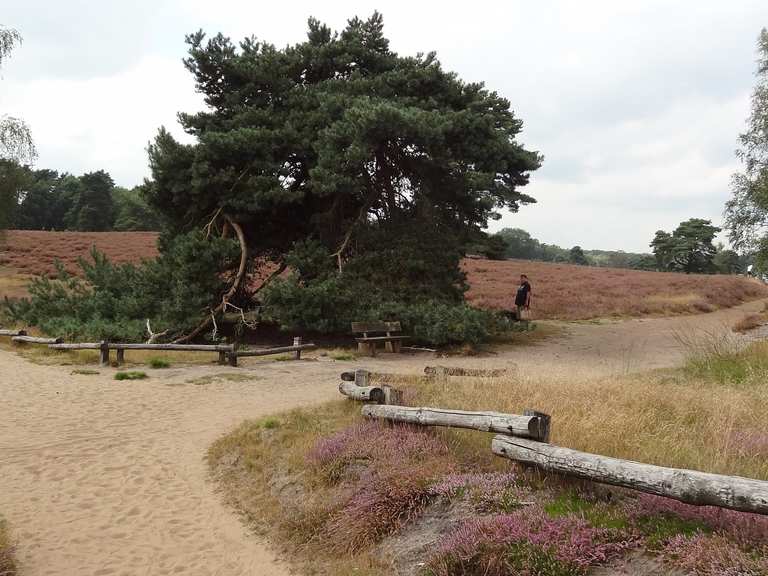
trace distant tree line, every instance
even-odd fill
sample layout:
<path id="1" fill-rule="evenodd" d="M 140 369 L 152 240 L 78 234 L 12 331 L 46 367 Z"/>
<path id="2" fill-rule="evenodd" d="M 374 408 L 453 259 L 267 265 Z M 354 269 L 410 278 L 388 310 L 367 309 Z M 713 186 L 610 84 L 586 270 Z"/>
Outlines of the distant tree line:
<path id="1" fill-rule="evenodd" d="M 714 239 L 720 228 L 712 225 L 711 221 L 693 218 L 682 223 L 671 233 L 659 230 L 650 244 L 653 253 L 635 253 L 605 250 L 586 250 L 577 245 L 569 249 L 541 242 L 521 228 L 506 228 L 495 234 L 488 234 L 467 244 L 466 253 L 482 255 L 490 259 L 515 259 L 569 263 L 578 265 L 658 271 L 673 271 L 689 273 L 716 273 L 727 274 L 742 273 L 753 258 L 751 254 L 740 255 L 731 249 L 727 249 L 721 244 L 714 245 Z"/>
<path id="2" fill-rule="evenodd" d="M 585 250 L 580 246 L 564 248 L 557 245 L 544 243 L 533 237 L 525 230 L 518 228 L 505 228 L 496 233 L 487 235 L 483 238 L 468 245 L 467 252 L 482 255 L 490 259 L 515 259 L 569 263 L 581 265 L 652 270 L 656 269 L 656 260 L 652 254 L 630 253 L 622 251 L 596 250 Z"/>
<path id="3" fill-rule="evenodd" d="M 160 222 L 157 212 L 148 206 L 141 193 L 141 187 L 128 189 L 116 186 L 110 175 L 104 169 L 78 176 L 47 169 L 34 170 L 11 160 L 0 160 L 0 189 L 4 195 L 15 198 L 6 217 L 8 228 L 29 230 L 114 231 L 160 230 Z"/>

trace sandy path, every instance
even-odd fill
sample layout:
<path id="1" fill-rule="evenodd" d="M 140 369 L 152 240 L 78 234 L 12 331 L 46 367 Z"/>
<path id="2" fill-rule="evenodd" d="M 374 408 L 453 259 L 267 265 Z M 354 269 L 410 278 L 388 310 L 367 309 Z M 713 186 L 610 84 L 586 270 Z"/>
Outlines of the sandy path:
<path id="1" fill-rule="evenodd" d="M 215 439 L 245 419 L 337 397 L 338 373 L 356 367 L 350 362 L 315 361 L 255 363 L 236 369 L 198 366 L 150 372 L 150 380 L 134 382 L 112 381 L 114 369 L 104 369 L 99 376 L 72 375 L 67 367 L 33 365 L 11 353 L 0 351 L 0 511 L 11 522 L 19 541 L 18 553 L 23 576 L 60 575 L 256 575 L 271 576 L 288 574 L 288 568 L 251 534 L 215 493 L 203 459 L 207 448 Z M 525 373 L 540 375 L 584 372 L 595 376 L 679 364 L 685 352 L 678 347 L 674 332 L 720 330 L 764 305 L 757 301 L 731 310 L 698 316 L 595 324 L 567 324 L 563 335 L 535 346 L 515 347 L 481 358 L 449 358 L 436 360 L 430 355 L 377 357 L 360 363 L 375 370 L 412 373 L 434 363 L 468 366 L 517 366 Z M 232 371 L 253 376 L 244 382 L 221 381 L 203 385 L 185 382 L 191 378 Z"/>

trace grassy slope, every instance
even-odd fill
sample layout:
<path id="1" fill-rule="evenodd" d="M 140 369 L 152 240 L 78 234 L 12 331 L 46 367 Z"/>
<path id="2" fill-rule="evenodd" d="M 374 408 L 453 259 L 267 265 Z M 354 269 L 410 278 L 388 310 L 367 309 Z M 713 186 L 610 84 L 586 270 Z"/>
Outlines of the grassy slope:
<path id="1" fill-rule="evenodd" d="M 406 392 L 406 404 L 494 410 L 516 413 L 529 406 L 553 414 L 553 443 L 591 452 L 671 466 L 768 479 L 768 360 L 768 343 L 738 354 L 717 345 L 702 345 L 686 368 L 616 378 L 558 381 L 514 377 L 495 379 L 451 379 L 449 384 L 416 377 L 396 381 Z M 384 525 L 372 540 L 358 542 L 352 555 L 332 545 L 381 523 L 392 511 L 365 508 L 365 494 L 375 493 L 383 470 L 399 470 L 401 475 L 385 477 L 383 500 L 411 507 L 415 497 L 402 486 L 409 481 L 438 482 L 451 472 L 495 473 L 517 469 L 514 465 L 493 457 L 489 449 L 490 436 L 476 432 L 440 430 L 425 433 L 448 446 L 448 451 L 435 457 L 408 459 L 407 455 L 389 459 L 380 432 L 363 434 L 354 440 L 359 446 L 372 445 L 375 451 L 317 466 L 310 454 L 318 443 L 332 451 L 338 442 L 332 434 L 358 421 L 359 406 L 341 400 L 319 408 L 280 415 L 267 421 L 247 423 L 212 446 L 209 458 L 231 502 L 259 526 L 269 528 L 271 536 L 304 563 L 307 573 L 342 575 L 350 572 L 384 574 L 388 571 L 372 543 L 403 527 L 397 520 Z M 668 560 L 681 566 L 698 562 L 702 574 L 719 575 L 718 559 L 694 551 L 699 545 L 751 570 L 758 554 L 768 551 L 736 544 L 745 516 L 708 513 L 731 523 L 725 527 L 707 524 L 711 519 L 692 506 L 680 508 L 661 499 L 642 502 L 654 513 L 640 519 L 632 497 L 607 504 L 590 492 L 572 497 L 574 486 L 539 474 L 520 481 L 528 496 L 545 515 L 583 520 L 642 533 L 642 546 L 666 553 Z M 435 564 L 434 574 L 450 574 L 444 566 Z M 768 523 L 760 524 L 761 538 L 768 538 Z M 576 571 L 552 571 L 540 574 L 580 574 Z M 358 477 L 367 474 L 371 477 L 361 485 Z M 406 433 L 401 445 L 413 442 Z"/>

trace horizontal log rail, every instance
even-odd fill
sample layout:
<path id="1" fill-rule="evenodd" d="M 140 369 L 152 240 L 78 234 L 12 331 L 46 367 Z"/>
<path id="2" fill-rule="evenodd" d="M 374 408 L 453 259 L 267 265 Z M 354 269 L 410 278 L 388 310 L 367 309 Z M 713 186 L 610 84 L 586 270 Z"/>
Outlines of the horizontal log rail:
<path id="1" fill-rule="evenodd" d="M 529 438 L 543 442 L 549 441 L 549 416 L 542 413 L 532 412 L 522 415 L 517 415 L 494 412 L 475 412 L 422 407 L 412 407 L 384 405 L 364 405 L 362 409 L 362 416 L 369 418 L 376 418 L 425 426 L 439 426 L 469 429 L 505 434 L 518 437 Z"/>
<path id="2" fill-rule="evenodd" d="M 524 439 L 498 435 L 492 441 L 492 451 L 497 455 L 519 462 L 532 465 L 544 470 L 607 484 L 619 486 L 670 498 L 693 505 L 707 505 L 760 514 L 768 515 L 768 481 L 764 481 L 735 476 L 728 476 L 691 470 L 664 467 L 587 453 Z"/>
<path id="3" fill-rule="evenodd" d="M 24 330 L 8 329 L 0 329 L 0 336 L 8 336 L 13 337 L 20 336 L 24 336 L 28 333 Z"/>
<path id="4" fill-rule="evenodd" d="M 110 350 L 117 350 L 117 364 L 124 363 L 125 350 L 146 350 L 200 352 L 217 352 L 219 356 L 219 364 L 226 364 L 226 356 L 235 353 L 235 344 L 217 344 L 213 345 L 197 344 L 170 344 L 148 343 L 113 343 L 107 342 L 85 343 L 59 343 L 48 344 L 49 349 L 60 350 L 99 350 L 100 354 L 99 363 L 104 366 L 110 364 Z"/>
<path id="5" fill-rule="evenodd" d="M 63 338 L 56 338 L 38 337 L 23 335 L 12 336 L 12 342 L 19 343 L 51 344 L 59 344 L 63 342 Z"/>
<path id="6" fill-rule="evenodd" d="M 254 357 L 301 351 L 318 349 L 315 344 L 307 343 L 309 344 L 302 344 L 298 346 L 288 346 L 271 348 L 257 349 L 238 349 L 233 353 L 238 357 Z"/>

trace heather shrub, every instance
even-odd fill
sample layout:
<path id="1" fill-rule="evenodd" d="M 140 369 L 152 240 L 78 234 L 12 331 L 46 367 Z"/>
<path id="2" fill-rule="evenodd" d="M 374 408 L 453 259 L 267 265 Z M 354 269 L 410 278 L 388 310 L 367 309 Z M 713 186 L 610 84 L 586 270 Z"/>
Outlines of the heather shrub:
<path id="1" fill-rule="evenodd" d="M 509 512 L 519 507 L 522 499 L 529 492 L 516 484 L 516 475 L 509 472 L 489 472 L 485 473 L 472 473 L 450 474 L 445 476 L 429 487 L 429 494 L 451 500 L 469 500 L 479 512 Z"/>
<path id="2" fill-rule="evenodd" d="M 435 552 L 428 561 L 424 573 L 430 576 L 452 576 L 456 574 L 471 576 L 504 576 L 517 573 L 545 576 L 585 575 L 589 567 L 602 563 L 622 553 L 627 549 L 636 545 L 635 539 L 621 531 L 592 527 L 585 520 L 573 517 L 552 518 L 537 506 L 531 506 L 514 513 L 480 517 L 467 520 L 440 542 Z"/>
<path id="3" fill-rule="evenodd" d="M 678 530 L 667 533 L 660 543 L 664 543 L 673 537 L 679 535 L 690 536 L 711 532 L 724 536 L 740 545 L 753 548 L 768 545 L 768 517 L 709 506 L 695 506 L 658 496 L 646 494 L 641 494 L 625 505 L 630 521 L 639 526 L 661 525 L 666 520 L 668 526 L 676 525 Z"/>
<path id="4" fill-rule="evenodd" d="M 447 445 L 431 432 L 413 426 L 391 425 L 377 421 L 362 421 L 318 440 L 307 455 L 307 460 L 323 482 L 336 488 L 333 498 L 336 505 L 328 514 L 322 533 L 330 548 L 343 552 L 359 551 L 397 530 L 417 516 L 434 496 L 430 489 L 436 478 L 450 470 Z"/>
<path id="5" fill-rule="evenodd" d="M 695 576 L 763 576 L 768 573 L 768 543 L 760 550 L 746 550 L 735 545 L 722 535 L 716 534 L 709 535 L 703 534 L 696 534 L 692 536 L 677 535 L 668 542 L 663 551 L 666 560 L 675 566 Z"/>

